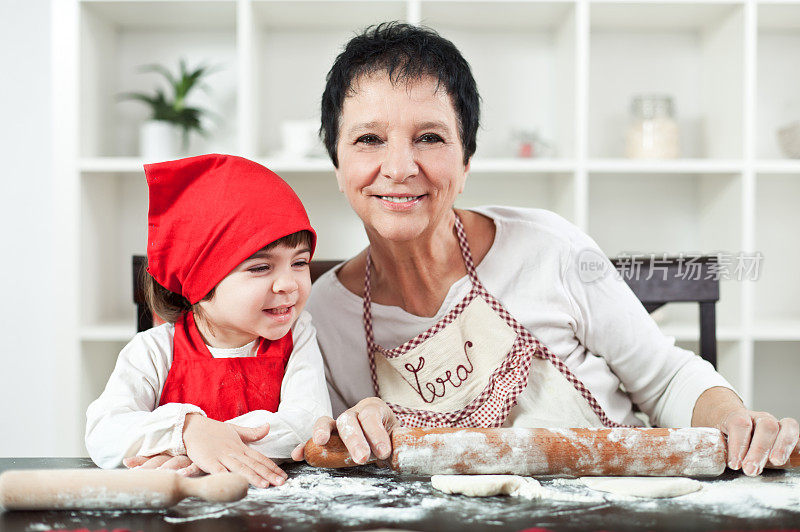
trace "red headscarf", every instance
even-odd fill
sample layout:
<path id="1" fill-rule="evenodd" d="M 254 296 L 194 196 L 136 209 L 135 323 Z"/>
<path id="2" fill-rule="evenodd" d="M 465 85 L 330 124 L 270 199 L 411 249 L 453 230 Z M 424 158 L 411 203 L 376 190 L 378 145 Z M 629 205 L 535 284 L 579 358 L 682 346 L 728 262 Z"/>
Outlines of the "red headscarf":
<path id="1" fill-rule="evenodd" d="M 316 236 L 303 205 L 291 187 L 273 172 L 261 165 L 243 158 L 229 155 L 211 154 L 143 166 L 149 188 L 148 240 L 147 251 L 149 272 L 159 284 L 171 291 L 182 295 L 193 304 L 197 303 L 237 266 L 260 249 L 281 238 L 305 229 L 312 233 L 312 253 L 315 246 Z"/>

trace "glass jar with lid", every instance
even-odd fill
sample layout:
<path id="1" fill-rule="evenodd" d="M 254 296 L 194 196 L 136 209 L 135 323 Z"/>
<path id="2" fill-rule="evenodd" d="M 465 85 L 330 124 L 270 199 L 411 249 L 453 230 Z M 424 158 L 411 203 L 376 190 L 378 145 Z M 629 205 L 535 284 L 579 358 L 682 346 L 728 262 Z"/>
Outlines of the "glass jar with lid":
<path id="1" fill-rule="evenodd" d="M 678 127 L 674 117 L 674 108 L 672 98 L 667 95 L 638 95 L 632 99 L 630 123 L 628 128 L 626 142 L 626 157 L 637 159 L 660 159 L 677 158 L 679 154 L 679 136 Z"/>

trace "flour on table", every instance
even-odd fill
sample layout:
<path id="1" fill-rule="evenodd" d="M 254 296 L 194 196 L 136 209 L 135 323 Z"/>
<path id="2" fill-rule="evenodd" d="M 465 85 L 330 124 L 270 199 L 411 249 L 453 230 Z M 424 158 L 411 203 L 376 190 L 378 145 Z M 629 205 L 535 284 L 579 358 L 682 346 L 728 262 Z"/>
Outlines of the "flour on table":
<path id="1" fill-rule="evenodd" d="M 699 481 L 682 477 L 582 477 L 581 481 L 591 489 L 615 494 L 647 498 L 669 498 L 689 494 L 700 490 L 703 486 Z"/>

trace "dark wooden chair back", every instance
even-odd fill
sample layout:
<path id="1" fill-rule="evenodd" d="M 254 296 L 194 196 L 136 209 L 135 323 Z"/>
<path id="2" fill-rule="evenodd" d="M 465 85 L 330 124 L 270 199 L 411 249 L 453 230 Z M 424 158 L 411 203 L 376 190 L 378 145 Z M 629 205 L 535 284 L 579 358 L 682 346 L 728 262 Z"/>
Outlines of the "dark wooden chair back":
<path id="1" fill-rule="evenodd" d="M 719 279 L 713 274 L 716 263 L 715 257 L 670 257 L 663 259 L 631 257 L 612 258 L 611 262 L 647 310 L 652 312 L 669 302 L 697 302 L 700 306 L 700 355 L 716 367 L 717 357 L 715 304 L 719 299 Z M 146 304 L 141 284 L 142 274 L 146 268 L 146 256 L 133 256 L 134 301 L 137 307 L 137 332 L 152 327 L 153 318 Z M 322 275 L 342 262 L 341 261 L 312 261 L 310 266 L 312 283 Z"/>
<path id="2" fill-rule="evenodd" d="M 719 278 L 715 274 L 718 262 L 716 257 L 702 256 L 687 257 L 645 258 L 633 256 L 612 258 L 611 262 L 650 314 L 667 303 L 678 302 L 695 302 L 699 304 L 699 355 L 716 367 L 717 359 L 716 324 L 715 305 L 719 298 Z"/>

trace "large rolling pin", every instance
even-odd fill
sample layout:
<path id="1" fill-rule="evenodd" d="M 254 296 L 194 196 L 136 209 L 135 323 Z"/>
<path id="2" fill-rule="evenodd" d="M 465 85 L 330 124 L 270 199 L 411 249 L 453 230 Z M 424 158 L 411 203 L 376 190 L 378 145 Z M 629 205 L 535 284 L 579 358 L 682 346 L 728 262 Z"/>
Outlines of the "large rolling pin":
<path id="1" fill-rule="evenodd" d="M 718 476 L 726 469 L 726 439 L 719 430 L 708 428 L 667 429 L 663 428 L 568 429 L 518 428 L 451 428 L 429 429 L 400 427 L 391 433 L 393 451 L 388 461 L 391 468 L 402 473 L 424 476 L 439 474 L 511 474 L 531 476 L 561 475 L 576 476 L 677 476 L 710 477 Z M 305 459 L 310 465 L 320 467 L 350 467 L 355 465 L 340 438 L 332 435 L 331 442 L 321 447 L 309 440 L 305 447 Z M 787 468 L 800 466 L 800 453 L 796 448 L 791 455 Z"/>
<path id="2" fill-rule="evenodd" d="M 249 484 L 243 476 L 232 473 L 221 473 L 198 478 L 187 478 L 169 470 L 112 470 L 90 469 L 55 469 L 51 470 L 17 470 L 7 471 L 0 475 L 0 506 L 7 510 L 74 509 L 156 509 L 171 507 L 190 495 L 211 502 L 233 502 L 246 496 Z"/>

